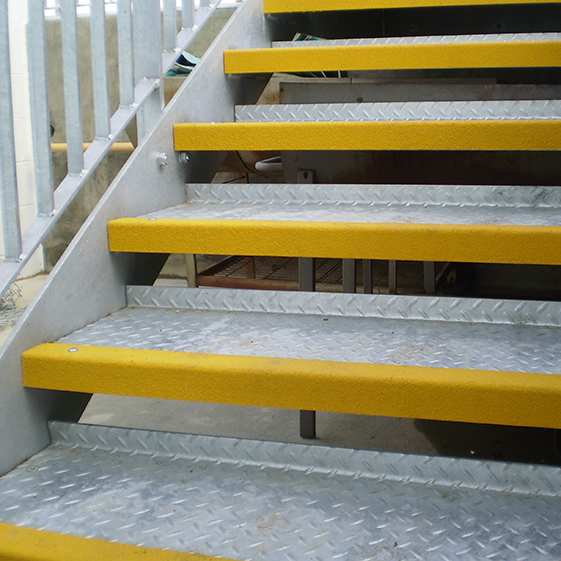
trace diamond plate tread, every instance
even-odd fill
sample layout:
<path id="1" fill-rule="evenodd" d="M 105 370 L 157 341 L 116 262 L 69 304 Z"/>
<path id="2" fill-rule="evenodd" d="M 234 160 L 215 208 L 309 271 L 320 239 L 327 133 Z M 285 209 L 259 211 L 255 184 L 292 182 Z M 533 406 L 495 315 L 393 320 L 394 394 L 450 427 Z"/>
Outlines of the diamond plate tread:
<path id="1" fill-rule="evenodd" d="M 272 48 L 294 48 L 350 46 L 391 45 L 430 44 L 467 43 L 478 42 L 501 42 L 524 41 L 561 41 L 561 33 L 550 33 L 516 33 L 494 34 L 457 35 L 439 36 L 395 37 L 379 38 L 341 39 L 333 40 L 284 41 L 276 41 L 272 42 Z"/>
<path id="2" fill-rule="evenodd" d="M 498 225 L 561 226 L 561 192 L 560 188 L 528 187 L 474 187 L 420 186 L 312 185 L 241 185 L 188 185 L 187 190 L 187 203 L 145 215 L 140 218 L 159 219 L 249 220 L 360 223 L 370 223 Z"/>
<path id="3" fill-rule="evenodd" d="M 304 104 L 235 106 L 235 121 L 240 122 L 301 122 L 334 121 L 414 121 L 469 120 L 483 121 L 506 120 L 561 120 L 561 100 L 499 100 L 497 101 L 379 102 L 323 104 Z"/>
<path id="4" fill-rule="evenodd" d="M 448 311 L 455 316 L 454 304 L 460 305 L 460 300 L 450 299 L 446 311 L 441 299 L 426 298 L 426 305 L 416 306 L 424 298 L 411 298 L 406 306 L 411 312 L 408 318 L 382 317 L 376 307 L 381 301 L 368 296 L 355 295 L 338 300 L 328 293 L 326 299 L 315 299 L 295 293 L 296 298 L 291 300 L 290 293 L 266 295 L 257 291 L 239 291 L 247 294 L 235 296 L 235 290 L 183 289 L 142 290 L 130 288 L 129 303 L 141 300 L 175 303 L 177 307 L 161 308 L 126 308 L 62 338 L 57 342 L 66 344 L 240 356 L 281 358 L 360 363 L 553 374 L 561 374 L 561 339 L 559 329 L 549 326 L 514 323 L 474 323 L 466 319 L 458 321 L 437 321 L 422 318 L 428 306 L 440 307 L 443 319 Z M 360 302 L 371 302 L 375 315 L 365 317 Z M 525 304 L 519 302 L 519 320 L 525 316 Z M 222 301 L 223 309 L 211 309 L 216 299 Z M 473 300 L 474 315 L 485 316 Z M 545 315 L 550 304 L 542 303 L 541 313 Z M 306 304 L 306 300 L 317 305 L 315 313 Z M 399 312 L 399 307 L 394 305 L 395 317 Z M 299 313 L 290 313 L 296 307 L 300 307 Z M 392 298 L 385 300 L 392 307 Z M 495 301 L 500 314 L 501 304 Z"/>
<path id="5" fill-rule="evenodd" d="M 128 307 L 153 307 L 208 311 L 246 312 L 273 314 L 292 314 L 409 320 L 417 320 L 538 326 L 549 327 L 561 327 L 561 303 L 548 301 L 532 301 L 415 296 L 311 293 L 305 292 L 244 290 L 228 289 L 194 289 L 175 287 L 127 286 Z"/>
<path id="6" fill-rule="evenodd" d="M 517 561 L 536 559 L 558 559 L 561 552 L 559 511 L 561 472 L 558 468 L 395 454 L 267 442 L 259 442 L 124 429 L 51 423 L 52 445 L 0 479 L 0 520 L 7 523 L 137 545 L 237 559 L 272 561 L 324 561 L 328 559 L 369 560 L 418 560 L 487 559 Z"/>
<path id="7" fill-rule="evenodd" d="M 561 207 L 561 190 L 557 187 L 462 185 L 401 185 L 305 184 L 186 184 L 186 200 L 190 203 L 225 204 L 322 205 L 331 205 L 410 206 L 438 206 L 503 207 L 512 209 L 521 208 L 554 208 Z"/>

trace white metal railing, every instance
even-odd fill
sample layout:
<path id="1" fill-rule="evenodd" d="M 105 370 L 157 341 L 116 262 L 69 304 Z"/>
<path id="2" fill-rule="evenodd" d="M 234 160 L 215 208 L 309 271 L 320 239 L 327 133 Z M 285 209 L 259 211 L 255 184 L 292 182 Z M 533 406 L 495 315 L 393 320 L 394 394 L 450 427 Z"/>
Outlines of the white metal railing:
<path id="1" fill-rule="evenodd" d="M 4 239 L 4 260 L 0 265 L 0 297 L 4 294 L 62 214 L 135 116 L 136 115 L 139 141 L 156 122 L 163 108 L 163 78 L 217 6 L 221 0 L 161 0 L 110 0 L 28 0 L 28 44 L 33 46 L 28 53 L 32 133 L 38 213 L 35 219 L 22 234 L 20 228 L 9 45 L 8 0 L 0 0 L 0 198 Z M 50 137 L 49 100 L 46 65 L 47 55 L 45 17 L 60 16 L 62 44 L 64 100 L 68 162 L 68 174 L 54 191 Z M 84 143 L 78 62 L 77 18 L 79 13 L 90 17 L 95 133 L 95 138 L 84 152 Z M 111 116 L 109 97 L 105 23 L 107 13 L 117 14 L 117 28 L 120 105 Z M 230 5 L 237 5 L 237 0 L 225 0 Z M 153 24 L 157 21 L 162 21 L 162 26 Z"/>

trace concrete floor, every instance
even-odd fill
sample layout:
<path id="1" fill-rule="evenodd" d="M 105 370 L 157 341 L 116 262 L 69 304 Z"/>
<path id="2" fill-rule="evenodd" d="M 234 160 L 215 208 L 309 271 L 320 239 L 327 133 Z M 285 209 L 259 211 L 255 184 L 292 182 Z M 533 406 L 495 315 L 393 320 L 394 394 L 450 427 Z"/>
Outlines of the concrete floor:
<path id="1" fill-rule="evenodd" d="M 80 419 L 83 423 L 199 434 L 288 442 L 302 442 L 323 445 L 419 454 L 438 455 L 561 465 L 561 460 L 554 449 L 554 431 L 546 429 L 507 427 L 396 418 L 340 414 L 317 412 L 317 440 L 302 440 L 299 436 L 299 411 L 250 407 L 232 406 L 101 395 L 94 395 Z M 22 295 L 16 300 L 16 309 L 21 310 L 29 303 L 45 279 L 45 274 L 17 281 Z M 7 327 L 0 334 L 0 344 L 5 341 L 11 328 Z"/>

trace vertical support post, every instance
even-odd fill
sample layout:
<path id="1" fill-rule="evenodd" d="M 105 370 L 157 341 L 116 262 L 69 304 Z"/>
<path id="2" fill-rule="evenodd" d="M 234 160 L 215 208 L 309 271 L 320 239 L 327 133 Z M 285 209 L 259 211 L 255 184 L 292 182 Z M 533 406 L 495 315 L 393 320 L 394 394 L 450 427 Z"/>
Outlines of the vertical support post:
<path id="1" fill-rule="evenodd" d="M 299 291 L 315 292 L 315 258 L 298 258 L 298 273 Z"/>
<path id="2" fill-rule="evenodd" d="M 78 62 L 78 46 L 76 4 L 75 0 L 60 0 L 62 45 L 64 94 L 65 100 L 66 140 L 68 146 L 67 153 L 69 174 L 80 174 L 84 168 L 83 145 L 83 134 L 80 89 Z"/>
<path id="3" fill-rule="evenodd" d="M 5 259 L 14 261 L 18 259 L 22 251 L 21 234 L 19 216 L 19 204 L 15 147 L 11 81 L 11 71 L 9 41 L 8 0 L 0 0 L 0 138 L 0 193 L 2 208 L 2 213 Z"/>
<path id="4" fill-rule="evenodd" d="M 118 34 L 118 48 L 120 100 L 120 106 L 125 107 L 129 107 L 133 105 L 134 101 L 134 89 L 133 68 L 132 23 L 131 0 L 118 0 L 118 14 L 117 18 Z"/>
<path id="5" fill-rule="evenodd" d="M 197 272 L 196 255 L 192 254 L 185 254 L 186 270 L 186 276 L 188 287 L 192 288 L 196 288 L 198 286 L 197 279 Z"/>
<path id="6" fill-rule="evenodd" d="M 105 5 L 104 0 L 90 0 L 90 25 L 92 60 L 92 67 L 95 125 L 95 130 L 96 138 L 100 138 L 107 139 L 110 135 L 110 104 L 108 80 L 107 64 Z"/>
<path id="7" fill-rule="evenodd" d="M 163 18 L 164 40 L 164 51 L 173 51 L 176 49 L 177 33 L 177 15 L 176 0 L 163 0 Z"/>
<path id="8" fill-rule="evenodd" d="M 182 0 L 182 29 L 188 29 L 192 28 L 195 24 L 195 9 L 194 0 Z"/>
<path id="9" fill-rule="evenodd" d="M 424 284 L 424 290 L 426 294 L 432 295 L 436 294 L 436 281 L 435 266 L 435 262 L 430 261 L 430 262 L 423 262 Z"/>
<path id="10" fill-rule="evenodd" d="M 314 258 L 304 258 L 300 257 L 298 260 L 299 291 L 307 291 L 311 292 L 315 291 L 315 262 Z M 297 180 L 299 184 L 314 184 L 315 176 L 314 170 L 298 170 L 297 175 Z"/>
<path id="11" fill-rule="evenodd" d="M 355 259 L 343 259 L 342 268 L 343 266 L 343 285 L 342 289 L 343 293 L 355 293 L 356 291 L 357 263 Z"/>
<path id="12" fill-rule="evenodd" d="M 363 271 L 363 294 L 373 294 L 373 261 L 370 259 L 365 259 L 362 261 Z"/>
<path id="13" fill-rule="evenodd" d="M 144 103 L 137 116 L 137 123 L 139 143 L 155 124 L 160 115 L 164 105 L 163 92 L 163 82 L 161 56 L 162 37 L 161 32 L 161 15 L 159 2 L 149 1 L 151 2 L 135 2 L 133 23 L 135 84 L 139 83 L 144 78 L 160 80 L 160 85 Z"/>
<path id="14" fill-rule="evenodd" d="M 54 186 L 50 140 L 50 129 L 49 106 L 46 65 L 46 39 L 44 9 L 44 0 L 28 0 L 28 9 L 27 44 L 34 47 L 28 49 L 28 62 L 30 89 L 33 93 L 30 100 L 32 135 L 34 159 L 38 214 L 43 217 L 52 215 L 54 208 Z"/>
<path id="15" fill-rule="evenodd" d="M 311 292 L 315 291 L 315 258 L 305 258 L 299 257 L 298 262 L 299 290 Z M 316 439 L 316 412 L 308 410 L 301 410 L 299 419 L 300 429 L 300 437 L 307 439 Z M 313 170 L 298 170 L 297 181 L 302 184 L 314 184 L 315 174 Z"/>
<path id="16" fill-rule="evenodd" d="M 397 294 L 397 261 L 393 260 L 389 260 L 388 279 L 388 290 L 389 294 Z"/>

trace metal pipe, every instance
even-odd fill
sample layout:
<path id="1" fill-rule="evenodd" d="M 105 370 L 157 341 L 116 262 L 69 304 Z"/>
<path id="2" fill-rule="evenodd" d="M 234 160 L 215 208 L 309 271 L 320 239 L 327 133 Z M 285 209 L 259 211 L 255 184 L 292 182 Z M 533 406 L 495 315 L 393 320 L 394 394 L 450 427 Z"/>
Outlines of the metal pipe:
<path id="1" fill-rule="evenodd" d="M 78 49 L 77 26 L 76 4 L 75 0 L 60 0 L 62 46 L 64 94 L 65 102 L 66 137 L 68 145 L 68 174 L 81 174 L 84 167 L 82 118 L 78 61 Z"/>
<path id="2" fill-rule="evenodd" d="M 5 259 L 11 261 L 19 260 L 22 246 L 19 216 L 19 200 L 18 193 L 13 114 L 11 83 L 11 73 L 9 39 L 8 7 L 7 0 L 0 0 L 0 137 L 0 193 L 2 208 L 2 215 Z"/>
<path id="3" fill-rule="evenodd" d="M 95 125 L 95 130 L 96 138 L 108 138 L 110 134 L 110 104 L 107 65 L 105 6 L 104 0 L 90 0 L 90 23 L 92 67 Z"/>
<path id="4" fill-rule="evenodd" d="M 34 46 L 28 49 L 28 60 L 30 95 L 31 120 L 37 202 L 37 208 L 39 216 L 50 216 L 54 209 L 54 184 L 50 143 L 50 128 L 46 54 L 46 39 L 44 9 L 44 0 L 28 0 L 27 46 Z"/>
<path id="5" fill-rule="evenodd" d="M 133 144 L 129 142 L 120 142 L 118 143 L 113 143 L 110 147 L 108 151 L 111 152 L 132 152 L 135 148 Z M 68 144 L 64 143 L 51 143 L 50 148 L 51 152 L 55 153 L 66 152 Z M 86 150 L 93 144 L 85 142 L 87 143 L 83 143 L 83 149 Z"/>
<path id="6" fill-rule="evenodd" d="M 120 107 L 129 107 L 133 105 L 134 101 L 133 56 L 131 0 L 118 0 L 117 31 L 118 29 L 118 63 L 119 71 Z"/>

